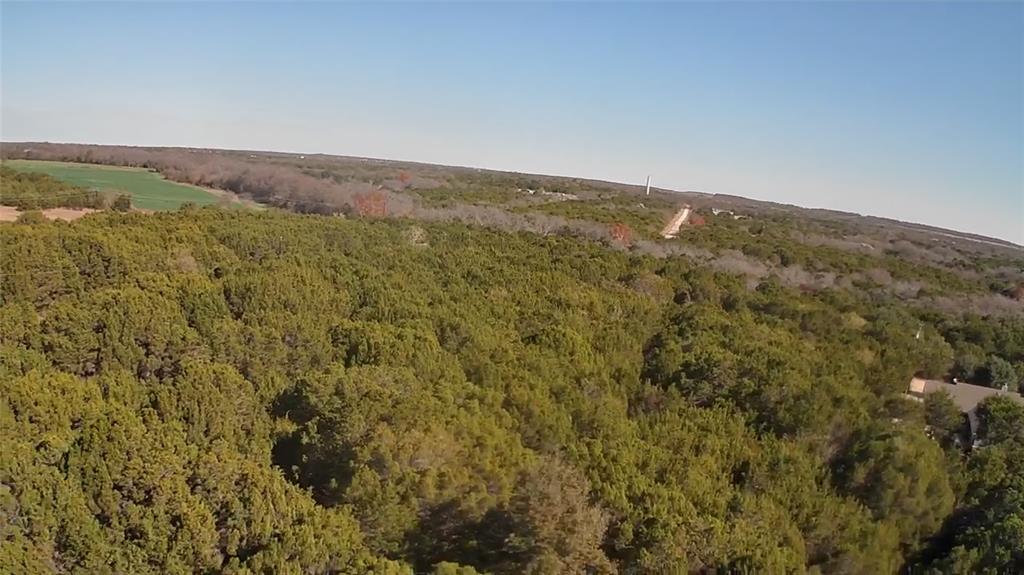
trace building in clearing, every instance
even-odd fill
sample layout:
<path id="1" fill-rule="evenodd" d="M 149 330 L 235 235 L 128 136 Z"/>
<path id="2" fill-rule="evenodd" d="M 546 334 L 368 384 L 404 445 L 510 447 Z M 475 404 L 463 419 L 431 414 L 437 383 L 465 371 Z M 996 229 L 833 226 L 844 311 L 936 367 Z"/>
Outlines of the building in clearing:
<path id="1" fill-rule="evenodd" d="M 974 437 L 978 429 L 977 406 L 986 398 L 999 395 L 1007 397 L 1024 405 L 1024 398 L 1018 393 L 1005 390 L 958 382 L 952 383 L 915 377 L 910 380 L 907 396 L 918 401 L 923 401 L 926 395 L 942 391 L 948 393 L 955 405 L 967 416 L 970 436 Z"/>

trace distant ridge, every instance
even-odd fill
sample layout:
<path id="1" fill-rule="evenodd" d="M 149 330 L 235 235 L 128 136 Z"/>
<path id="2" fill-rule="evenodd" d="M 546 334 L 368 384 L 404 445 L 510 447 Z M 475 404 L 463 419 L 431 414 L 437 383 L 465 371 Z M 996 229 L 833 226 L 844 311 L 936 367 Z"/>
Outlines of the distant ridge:
<path id="1" fill-rule="evenodd" d="M 18 154 L 33 146 L 83 146 L 105 149 L 164 151 L 182 151 L 194 153 L 233 154 L 252 157 L 361 162 L 393 167 L 420 168 L 524 177 L 544 181 L 569 181 L 611 188 L 620 192 L 643 196 L 646 187 L 641 183 L 620 182 L 583 177 L 549 174 L 541 174 L 458 165 L 435 164 L 411 160 L 330 154 L 313 152 L 309 153 L 288 151 L 252 150 L 224 148 L 109 144 L 87 144 L 71 142 L 25 141 L 0 142 L 0 158 L 23 157 Z M 939 235 L 952 239 L 1023 251 L 1024 246 L 1002 239 L 915 222 L 909 222 L 881 216 L 867 215 L 828 208 L 810 207 L 750 198 L 735 195 L 692 190 L 676 190 L 651 186 L 651 193 L 692 202 L 695 208 L 715 206 L 723 206 L 758 212 L 763 210 L 780 211 L 798 211 L 807 216 L 836 220 L 856 221 L 862 225 L 866 223 L 882 227 L 895 226 L 906 230 Z"/>

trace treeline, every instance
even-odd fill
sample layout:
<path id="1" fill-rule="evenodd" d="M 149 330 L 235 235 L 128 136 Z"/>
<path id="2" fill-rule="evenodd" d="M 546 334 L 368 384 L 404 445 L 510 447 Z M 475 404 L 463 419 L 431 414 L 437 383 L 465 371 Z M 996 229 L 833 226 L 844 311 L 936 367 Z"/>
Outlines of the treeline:
<path id="1" fill-rule="evenodd" d="M 837 289 L 797 291 L 770 277 L 751 287 L 742 276 L 714 271 L 683 258 L 654 258 L 563 235 L 513 234 L 460 225 L 207 210 L 159 214 L 102 214 L 71 223 L 0 227 L 0 572 L 152 573 L 232 572 L 405 573 L 818 572 L 822 573 L 1019 572 L 1024 565 L 1019 528 L 1024 522 L 1024 414 L 1017 404 L 992 400 L 981 412 L 984 449 L 964 452 L 960 413 L 940 398 L 921 405 L 900 397 L 913 373 L 946 374 L 964 343 L 952 335 L 959 319 L 940 315 L 927 319 L 899 302 Z M 1020 323 L 991 323 L 992 353 L 1014 352 Z"/>
<path id="2" fill-rule="evenodd" d="M 1024 393 L 1024 323 L 1018 315 L 996 318 L 970 314 L 953 318 L 942 318 L 936 322 L 944 337 L 954 348 L 954 364 L 949 376 L 972 383 Z"/>
<path id="3" fill-rule="evenodd" d="M 822 211 L 775 206 L 731 197 L 656 192 L 650 196 L 638 196 L 638 187 L 579 180 L 367 159 L 178 148 L 147 148 L 69 144 L 27 143 L 0 146 L 3 157 L 70 161 L 150 168 L 175 181 L 230 191 L 265 204 L 303 213 L 405 217 L 431 221 L 455 221 L 505 230 L 578 235 L 616 243 L 615 226 L 627 226 L 630 249 L 652 254 L 689 255 L 725 271 L 745 273 L 754 283 L 774 275 L 790 286 L 816 289 L 839 287 L 853 290 L 876 289 L 905 300 L 917 299 L 926 306 L 984 314 L 1024 314 L 1024 256 L 1017 250 L 931 237 L 919 230 L 881 226 L 876 220 Z M 671 242 L 661 242 L 657 232 L 682 201 L 694 203 L 708 224 Z M 730 212 L 715 217 L 709 210 L 715 206 L 749 210 L 750 218 L 735 220 Z M 566 194 L 579 200 L 549 197 L 540 192 Z"/>
<path id="4" fill-rule="evenodd" d="M 70 144 L 47 144 L 16 145 L 3 145 L 3 158 L 21 159 L 54 160 L 145 168 L 157 171 L 170 180 L 200 186 L 226 190 L 265 204 L 301 212 L 322 214 L 349 213 L 355 209 L 357 196 L 373 192 L 383 194 L 388 200 L 394 213 L 408 209 L 408 201 L 401 196 L 366 182 L 338 182 L 309 175 L 294 166 L 265 161 L 252 161 L 243 154 L 218 152 L 206 150 L 173 148 L 148 148 Z"/>
<path id="5" fill-rule="evenodd" d="M 43 174 L 19 172 L 8 167 L 0 165 L 0 205 L 15 207 L 23 211 L 55 208 L 59 207 L 103 209 L 107 203 L 104 197 L 97 191 L 74 186 Z"/>

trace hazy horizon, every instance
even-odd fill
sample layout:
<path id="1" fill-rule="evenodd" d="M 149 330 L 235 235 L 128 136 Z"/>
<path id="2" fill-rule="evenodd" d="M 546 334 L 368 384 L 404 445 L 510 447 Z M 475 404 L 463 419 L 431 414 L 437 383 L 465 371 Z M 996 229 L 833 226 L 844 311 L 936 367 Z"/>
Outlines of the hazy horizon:
<path id="1" fill-rule="evenodd" d="M 103 144 L 241 149 L 368 157 L 640 184 L 649 173 L 657 188 L 727 195 L 884 217 L 1024 243 L 1024 4 L 1009 4 L 447 5 L 117 5 L 113 4 L 4 4 L 0 136 L 4 141 L 60 141 Z"/>

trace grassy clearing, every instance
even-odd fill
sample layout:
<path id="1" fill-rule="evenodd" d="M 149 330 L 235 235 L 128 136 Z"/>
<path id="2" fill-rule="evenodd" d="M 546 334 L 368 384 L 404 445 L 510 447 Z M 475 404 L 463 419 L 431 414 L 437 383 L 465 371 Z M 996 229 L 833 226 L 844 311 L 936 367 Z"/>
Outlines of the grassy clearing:
<path id="1" fill-rule="evenodd" d="M 72 184 L 105 192 L 126 193 L 132 197 L 132 205 L 137 208 L 157 211 L 176 210 L 182 203 L 190 202 L 200 206 L 217 203 L 220 199 L 215 195 L 199 188 L 172 182 L 165 179 L 159 174 L 145 169 L 50 161 L 24 160 L 10 160 L 3 163 L 19 171 L 43 173 Z"/>

